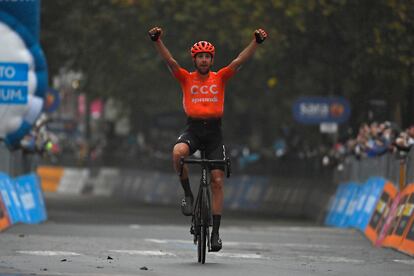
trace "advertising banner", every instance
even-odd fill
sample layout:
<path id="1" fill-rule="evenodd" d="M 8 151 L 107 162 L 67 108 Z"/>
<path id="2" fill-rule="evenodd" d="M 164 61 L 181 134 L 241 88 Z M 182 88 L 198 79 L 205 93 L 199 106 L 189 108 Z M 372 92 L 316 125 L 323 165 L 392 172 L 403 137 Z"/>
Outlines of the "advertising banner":
<path id="1" fill-rule="evenodd" d="M 292 111 L 294 119 L 299 123 L 308 124 L 335 123 L 343 123 L 347 121 L 351 113 L 350 103 L 345 98 L 339 97 L 320 97 L 316 96 L 314 97 L 302 97 L 295 101 L 292 107 Z"/>
<path id="2" fill-rule="evenodd" d="M 359 185 L 355 183 L 349 183 L 348 188 L 349 192 L 349 197 L 346 209 L 343 216 L 340 226 L 345 227 L 352 227 L 352 221 L 354 213 L 355 212 L 358 201 L 359 195 L 360 185 Z"/>
<path id="3" fill-rule="evenodd" d="M 413 212 L 413 206 L 411 197 L 414 196 L 412 192 L 414 191 L 414 184 L 411 184 L 404 189 L 401 193 L 401 199 L 398 206 L 396 214 L 392 221 L 388 231 L 387 235 L 382 243 L 382 246 L 395 248 L 396 250 L 400 246 L 403 240 L 405 231 L 408 226 L 409 221 L 411 220 L 411 216 Z"/>
<path id="4" fill-rule="evenodd" d="M 56 192 L 59 186 L 61 180 L 64 173 L 64 171 L 63 167 L 51 166 L 39 166 L 37 170 L 37 175 L 40 177 L 42 190 L 45 192 Z"/>
<path id="5" fill-rule="evenodd" d="M 248 176 L 241 176 L 239 177 L 234 177 L 230 179 L 226 182 L 225 189 L 225 193 L 224 206 L 233 209 L 254 209 L 260 207 L 264 200 L 265 194 L 267 190 L 269 181 L 267 177 L 260 177 L 258 176 L 253 178 Z"/>
<path id="6" fill-rule="evenodd" d="M 369 222 L 365 231 L 365 234 L 370 241 L 374 244 L 376 241 L 385 223 L 386 219 L 390 212 L 391 207 L 394 199 L 397 193 L 397 189 L 395 187 L 391 182 L 387 182 L 384 187 L 384 189 L 379 199 Z"/>
<path id="7" fill-rule="evenodd" d="M 404 209 L 403 213 L 406 217 L 410 217 L 406 226 L 403 234 L 403 239 L 401 243 L 398 247 L 398 251 L 399 250 L 408 254 L 414 256 L 414 184 L 410 184 L 406 189 L 409 194 L 409 198 L 405 208 Z"/>
<path id="8" fill-rule="evenodd" d="M 39 42 L 40 10 L 40 0 L 33 0 L 29 1 L 0 1 L 0 115 L 0 138 L 3 138 L 7 146 L 11 148 L 17 147 L 20 141 L 30 130 L 42 111 L 44 95 L 48 85 L 47 67 L 45 58 Z"/>
<path id="9" fill-rule="evenodd" d="M 20 176 L 14 180 L 17 193 L 18 193 L 20 198 L 21 204 L 25 214 L 23 222 L 31 224 L 38 223 L 46 220 L 47 218 L 46 210 L 42 192 L 40 186 L 40 182 L 38 178 L 35 174 L 30 174 L 28 175 Z"/>
<path id="10" fill-rule="evenodd" d="M 50 113 L 55 112 L 58 108 L 60 104 L 60 100 L 61 102 L 59 91 L 50 88 L 46 91 L 45 98 L 43 109 L 45 112 Z"/>
<path id="11" fill-rule="evenodd" d="M 385 220 L 384 225 L 381 230 L 375 242 L 375 246 L 378 247 L 382 246 L 382 244 L 385 238 L 390 230 L 390 227 L 392 227 L 392 223 L 396 216 L 401 199 L 401 192 L 397 192 L 397 193 L 394 199 L 390 208 L 389 213 Z"/>
<path id="12" fill-rule="evenodd" d="M 337 187 L 336 197 L 333 202 L 331 211 L 328 215 L 326 222 L 327 226 L 328 225 L 339 227 L 347 227 L 347 217 L 348 219 L 347 212 L 349 205 L 352 202 L 357 184 L 353 183 L 342 183 Z"/>
<path id="13" fill-rule="evenodd" d="M 369 183 L 365 183 L 360 186 L 356 205 L 354 212 L 349 222 L 350 226 L 354 227 L 358 229 L 359 229 L 363 219 L 363 217 L 362 213 L 372 188 L 372 187 Z"/>
<path id="14" fill-rule="evenodd" d="M 378 177 L 372 177 L 363 185 L 367 185 L 367 189 L 368 191 L 365 203 L 362 205 L 364 206 L 359 215 L 357 223 L 357 228 L 364 232 L 365 232 L 375 208 L 384 188 L 385 183 L 385 179 Z"/>
<path id="15" fill-rule="evenodd" d="M 9 218 L 11 224 L 15 224 L 21 222 L 25 220 L 25 215 L 23 211 L 21 202 L 18 194 L 15 188 L 14 181 L 7 175 L 3 173 L 0 173 L 0 192 L 2 195 L 3 201 L 8 214 Z"/>
<path id="16" fill-rule="evenodd" d="M 412 256 L 414 256 L 414 216 L 412 216 L 409 224 L 407 228 L 407 232 L 406 235 L 398 248 L 398 250 L 406 253 Z"/>
<path id="17" fill-rule="evenodd" d="M 10 226 L 10 222 L 5 205 L 4 205 L 2 197 L 2 195 L 0 192 L 0 232 L 6 229 Z"/>
<path id="18" fill-rule="evenodd" d="M 325 220 L 325 224 L 327 225 L 339 227 L 354 227 L 364 232 L 369 222 L 384 188 L 385 183 L 385 179 L 378 177 L 371 177 L 367 182 L 362 185 L 353 182 L 343 183 L 338 186 L 337 191 Z"/>

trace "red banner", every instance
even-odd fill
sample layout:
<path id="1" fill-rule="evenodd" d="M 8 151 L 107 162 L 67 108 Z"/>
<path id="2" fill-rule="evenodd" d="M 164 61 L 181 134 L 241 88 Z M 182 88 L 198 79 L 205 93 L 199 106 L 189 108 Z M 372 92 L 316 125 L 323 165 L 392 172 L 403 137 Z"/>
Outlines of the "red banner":
<path id="1" fill-rule="evenodd" d="M 10 221 L 8 217 L 7 212 L 2 200 L 1 193 L 0 196 L 0 232 L 4 230 L 10 226 Z"/>

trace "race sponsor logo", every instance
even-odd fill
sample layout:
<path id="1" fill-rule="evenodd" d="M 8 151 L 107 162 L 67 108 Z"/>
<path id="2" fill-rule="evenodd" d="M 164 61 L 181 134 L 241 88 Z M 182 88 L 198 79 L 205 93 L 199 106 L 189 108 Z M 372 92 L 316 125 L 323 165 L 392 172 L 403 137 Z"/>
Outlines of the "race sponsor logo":
<path id="1" fill-rule="evenodd" d="M 214 85 L 205 85 L 201 86 L 195 85 L 191 86 L 190 93 L 191 91 L 191 95 L 197 95 L 199 96 L 192 97 L 192 103 L 214 103 L 218 102 L 218 98 L 214 95 L 218 95 L 219 91 L 216 84 L 212 84 Z M 205 97 L 200 98 L 199 95 L 205 95 Z"/>
<path id="2" fill-rule="evenodd" d="M 192 98 L 192 102 L 195 103 L 199 103 L 214 102 L 218 102 L 218 98 L 216 97 L 212 97 L 214 98 Z"/>
<path id="3" fill-rule="evenodd" d="M 203 95 L 210 94 L 215 95 L 219 93 L 218 89 L 216 84 L 214 84 L 209 86 L 207 85 L 200 86 L 196 85 L 191 86 L 191 94 L 195 95 L 200 94 L 205 94 Z"/>

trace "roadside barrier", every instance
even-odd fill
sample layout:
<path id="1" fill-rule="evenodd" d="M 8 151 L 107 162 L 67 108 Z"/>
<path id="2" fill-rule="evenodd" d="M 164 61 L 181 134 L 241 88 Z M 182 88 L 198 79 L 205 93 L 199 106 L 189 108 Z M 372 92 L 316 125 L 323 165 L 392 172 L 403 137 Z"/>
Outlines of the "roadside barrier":
<path id="1" fill-rule="evenodd" d="M 413 256 L 414 256 L 414 183 L 407 186 L 400 192 L 395 184 L 382 178 L 376 177 L 372 177 L 363 184 L 358 184 L 354 182 L 343 183 L 338 186 L 337 191 L 332 200 L 325 220 L 325 224 L 331 226 L 345 228 L 352 227 L 359 230 L 376 246 L 390 247 Z"/>
<path id="2" fill-rule="evenodd" d="M 87 194 L 96 196 L 113 197 L 149 203 L 178 205 L 181 200 L 182 194 L 176 174 L 155 171 L 124 169 L 107 167 L 97 168 L 92 171 L 81 168 L 59 167 L 46 167 L 40 166 L 37 171 L 41 180 L 42 189 L 46 192 L 81 194 Z M 257 211 L 287 216 L 308 217 L 320 219 L 323 215 L 330 194 L 325 189 L 319 188 L 315 189 L 315 184 L 305 179 L 301 180 L 279 179 L 266 176 L 257 176 L 237 175 L 225 180 L 224 191 L 224 208 L 231 210 Z M 195 192 L 199 181 L 199 175 L 190 175 L 190 182 Z"/>
<path id="3" fill-rule="evenodd" d="M 8 216 L 7 211 L 3 202 L 2 197 L 0 194 L 0 232 L 4 230 L 10 226 L 10 221 Z"/>
<path id="4" fill-rule="evenodd" d="M 182 196 L 181 190 L 177 188 L 178 181 L 176 175 L 169 173 L 164 173 L 151 171 L 131 170 L 123 170 L 115 168 L 101 168 L 95 177 L 91 177 L 87 169 L 52 167 L 39 167 L 37 172 L 40 177 L 43 190 L 49 192 L 81 194 L 92 194 L 98 196 L 118 196 L 123 198 L 138 199 L 144 202 L 168 204 L 171 203 L 177 204 Z M 268 191 L 269 181 L 269 177 L 261 177 L 237 176 L 226 180 L 225 188 L 225 194 L 224 207 L 231 209 L 253 209 L 258 208 L 263 201 Z M 195 189 L 196 184 L 199 180 L 197 175 L 194 175 L 191 182 Z"/>
<path id="5" fill-rule="evenodd" d="M 378 200 L 375 208 L 372 214 L 368 224 L 364 232 L 368 239 L 374 244 L 375 244 L 385 224 L 387 216 L 389 216 L 391 207 L 397 193 L 397 189 L 393 185 L 391 182 L 387 182 L 384 187 L 382 192 Z"/>
<path id="6" fill-rule="evenodd" d="M 414 184 L 411 184 L 404 189 L 401 193 L 400 198 L 401 198 L 398 203 L 397 211 L 392 218 L 392 222 L 387 235 L 382 243 L 382 246 L 390 247 L 395 249 L 399 249 L 402 244 L 404 243 L 404 252 L 408 251 L 407 253 L 411 251 L 411 254 L 414 254 L 414 247 L 409 248 L 410 240 L 408 242 L 404 242 L 408 233 L 412 225 L 410 225 L 414 217 Z"/>
<path id="7" fill-rule="evenodd" d="M 36 224 L 46 220 L 47 218 L 47 214 L 44 202 L 42 191 L 40 187 L 40 182 L 36 174 L 29 174 L 15 178 L 11 178 L 6 174 L 0 172 L 0 200 L 1 204 L 0 219 L 0 230 L 3 230 L 12 225 L 18 223 Z"/>
<path id="8" fill-rule="evenodd" d="M 336 192 L 332 195 L 325 219 L 325 224 L 334 227 L 352 227 L 359 230 L 377 247 L 388 247 L 414 256 L 414 149 L 396 154 L 386 154 L 373 158 L 356 158 L 352 156 L 347 157 L 342 164 L 341 170 L 335 171 L 335 181 L 338 185 Z M 355 200 L 358 202 L 353 209 Z M 354 193 L 356 185 L 358 191 Z M 347 217 L 353 213 L 351 218 Z"/>
<path id="9" fill-rule="evenodd" d="M 401 251 L 414 256 L 414 217 L 413 213 L 414 205 L 414 185 L 412 185 L 411 189 L 411 193 L 409 201 L 408 200 L 409 205 L 407 206 L 408 212 L 409 213 L 411 218 L 407 226 L 404 234 L 404 238 L 398 248 Z"/>
<path id="10" fill-rule="evenodd" d="M 58 187 L 64 171 L 63 167 L 43 166 L 38 168 L 38 174 L 41 179 L 41 184 L 43 191 L 50 192 L 56 192 Z"/>
<path id="11" fill-rule="evenodd" d="M 378 177 L 372 177 L 363 184 L 358 184 L 354 182 L 351 182 L 340 184 L 334 197 L 325 220 L 326 225 L 344 228 L 353 227 L 363 231 L 365 231 L 375 207 L 378 198 L 385 184 L 385 179 Z"/>

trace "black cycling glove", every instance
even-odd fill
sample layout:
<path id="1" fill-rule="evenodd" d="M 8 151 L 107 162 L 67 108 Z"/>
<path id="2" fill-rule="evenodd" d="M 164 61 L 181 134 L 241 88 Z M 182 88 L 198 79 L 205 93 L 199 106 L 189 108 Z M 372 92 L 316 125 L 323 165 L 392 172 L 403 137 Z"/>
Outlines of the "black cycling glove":
<path id="1" fill-rule="evenodd" d="M 255 36 L 256 42 L 259 44 L 263 43 L 263 42 L 267 37 L 267 33 L 260 29 L 261 30 L 256 30 L 254 34 Z"/>

